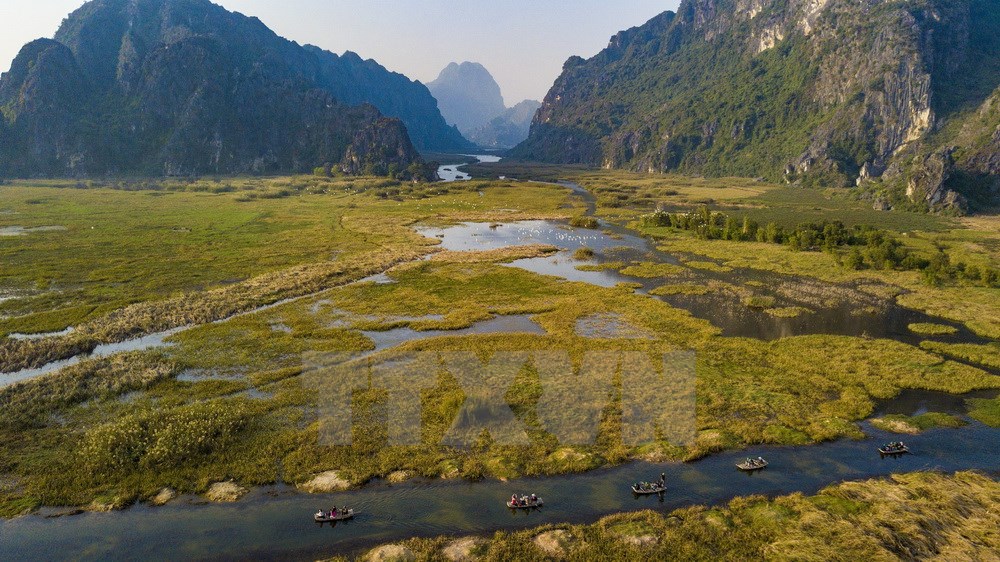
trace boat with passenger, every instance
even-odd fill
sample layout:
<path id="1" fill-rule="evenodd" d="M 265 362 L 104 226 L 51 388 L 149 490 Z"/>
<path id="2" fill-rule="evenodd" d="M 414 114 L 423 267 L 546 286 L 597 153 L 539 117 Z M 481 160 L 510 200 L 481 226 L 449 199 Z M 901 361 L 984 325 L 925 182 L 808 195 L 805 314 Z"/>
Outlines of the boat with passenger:
<path id="1" fill-rule="evenodd" d="M 635 483 L 631 486 L 632 492 L 636 495 L 651 495 L 664 493 L 666 489 L 665 482 L 666 474 L 662 472 L 659 481 L 649 482 L 639 482 Z"/>
<path id="2" fill-rule="evenodd" d="M 909 448 L 901 441 L 899 442 L 893 442 L 879 448 L 878 450 L 881 456 L 896 456 L 910 453 Z"/>
<path id="3" fill-rule="evenodd" d="M 333 509 L 328 511 L 320 510 L 314 514 L 314 520 L 318 523 L 330 523 L 349 520 L 355 518 L 356 512 L 352 509 L 345 507 L 339 509 L 335 507 Z"/>
<path id="4" fill-rule="evenodd" d="M 517 494 L 513 494 L 510 499 L 506 503 L 507 507 L 511 509 L 535 509 L 543 507 L 543 500 L 534 494 L 522 496 L 519 497 Z"/>
<path id="5" fill-rule="evenodd" d="M 744 461 L 736 465 L 739 470 L 746 472 L 755 472 L 766 468 L 770 464 L 762 457 L 757 457 L 756 459 L 752 458 L 748 458 Z"/>

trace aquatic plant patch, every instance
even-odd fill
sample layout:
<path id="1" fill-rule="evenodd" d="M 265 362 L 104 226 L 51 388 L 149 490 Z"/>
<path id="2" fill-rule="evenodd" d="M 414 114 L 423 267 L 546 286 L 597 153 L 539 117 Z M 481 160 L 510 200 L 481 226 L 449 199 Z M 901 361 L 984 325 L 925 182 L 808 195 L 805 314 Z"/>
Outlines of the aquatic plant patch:
<path id="1" fill-rule="evenodd" d="M 931 336 L 935 336 L 952 335 L 958 332 L 958 329 L 952 326 L 930 323 L 916 323 L 908 325 L 908 329 L 915 334 Z"/>

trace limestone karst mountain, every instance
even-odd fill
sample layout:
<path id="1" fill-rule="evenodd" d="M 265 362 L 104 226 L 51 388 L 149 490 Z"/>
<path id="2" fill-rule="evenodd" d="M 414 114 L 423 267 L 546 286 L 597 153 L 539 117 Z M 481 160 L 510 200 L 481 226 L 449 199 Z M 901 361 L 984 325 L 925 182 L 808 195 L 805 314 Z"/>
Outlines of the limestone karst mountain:
<path id="1" fill-rule="evenodd" d="M 886 205 L 964 209 L 967 204 L 992 200 L 998 193 L 1000 129 L 997 106 L 1000 82 L 1000 8 L 991 0 L 684 0 L 676 13 L 666 12 L 639 27 L 617 34 L 606 49 L 589 60 L 571 57 L 535 118 L 529 139 L 514 151 L 519 158 L 646 171 L 679 171 L 692 174 L 758 176 L 808 185 L 862 185 Z"/>
<path id="2" fill-rule="evenodd" d="M 525 100 L 510 108 L 505 107 L 500 87 L 487 69 L 478 63 L 465 62 L 460 64 L 452 63 L 442 71 L 438 79 L 428 84 L 428 88 L 438 100 L 441 111 L 448 123 L 456 125 L 466 138 L 481 147 L 495 149 L 511 148 L 527 138 L 531 122 L 541 103 L 533 100 Z"/>
<path id="3" fill-rule="evenodd" d="M 359 157 L 376 169 L 406 169 L 419 159 L 416 149 L 463 149 L 470 145 L 455 129 L 446 125 L 426 87 L 350 53 L 340 57 L 313 47 L 304 47 L 279 37 L 257 19 L 233 13 L 206 0 L 92 0 L 69 15 L 53 39 L 41 39 L 26 45 L 0 81 L 0 136 L 0 174 L 30 176 L 122 173 L 181 174 L 303 171 L 328 162 L 339 163 L 355 140 L 387 157 Z M 371 138 L 389 144 L 374 147 Z"/>

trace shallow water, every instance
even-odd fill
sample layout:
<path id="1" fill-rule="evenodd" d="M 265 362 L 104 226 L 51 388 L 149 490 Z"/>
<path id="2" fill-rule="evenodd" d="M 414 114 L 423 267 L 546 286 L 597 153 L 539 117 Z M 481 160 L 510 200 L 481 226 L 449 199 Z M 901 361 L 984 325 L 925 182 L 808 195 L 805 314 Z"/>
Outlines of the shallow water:
<path id="1" fill-rule="evenodd" d="M 10 237 L 21 236 L 34 233 L 43 232 L 63 231 L 68 230 L 63 226 L 46 226 L 34 227 L 12 226 L 8 226 L 6 227 L 0 227 L 0 237 Z"/>
<path id="2" fill-rule="evenodd" d="M 63 336 L 71 334 L 76 329 L 73 327 L 69 327 L 61 331 L 33 334 L 14 333 L 8 334 L 8 337 L 17 340 L 30 341 Z M 0 299 L 1 303 L 4 299 Z"/>
<path id="3" fill-rule="evenodd" d="M 163 508 L 138 506 L 126 511 L 48 519 L 41 514 L 0 522 L 0 559 L 47 559 L 54 553 L 70 553 L 75 560 L 178 559 L 297 559 L 355 553 L 374 544 L 415 536 L 489 534 L 500 529 L 518 529 L 558 522 L 589 522 L 613 513 L 649 509 L 665 512 L 691 504 L 719 504 L 739 495 L 760 494 L 772 496 L 799 491 L 810 494 L 836 482 L 886 476 L 896 472 L 923 470 L 953 471 L 975 469 L 996 473 L 1000 432 L 975 424 L 958 430 L 939 429 L 906 439 L 915 454 L 898 458 L 880 458 L 875 447 L 900 437 L 865 426 L 871 438 L 860 441 L 840 441 L 805 447 L 763 447 L 715 455 L 694 463 L 657 464 L 641 462 L 575 475 L 527 479 L 510 482 L 415 481 L 397 486 L 376 482 L 363 489 L 335 494 L 307 496 L 283 486 L 257 490 L 236 505 L 192 505 L 198 498 L 184 498 Z M 356 521 L 331 527 L 314 524 L 310 516 L 318 509 L 334 506 L 349 506 L 361 512 Z M 501 503 L 513 493 L 536 493 L 546 501 L 544 509 L 514 514 Z M 656 479 L 662 471 L 667 475 L 668 491 L 662 496 L 635 498 L 627 487 L 635 481 Z M 738 472 L 733 465 L 742 459 L 760 455 L 770 460 L 770 468 L 751 476 Z"/>
<path id="4" fill-rule="evenodd" d="M 546 333 L 544 329 L 536 323 L 527 315 L 512 315 L 510 316 L 498 316 L 489 320 L 476 323 L 466 329 L 417 331 L 407 327 L 394 329 L 386 331 L 367 331 L 361 332 L 374 342 L 376 347 L 369 354 L 379 352 L 407 342 L 446 336 L 464 336 L 469 335 L 506 333 L 504 334 L 523 333 L 542 335 Z"/>
<path id="5" fill-rule="evenodd" d="M 439 166 L 438 173 L 439 177 L 445 182 L 466 181 L 472 179 L 471 175 L 460 170 L 467 164 L 444 164 Z M 465 155 L 461 155 L 477 158 L 482 163 L 493 163 L 501 161 L 501 157 L 489 155 Z"/>
<path id="6" fill-rule="evenodd" d="M 122 352 L 141 351 L 170 346 L 165 340 L 172 336 L 191 328 L 191 326 L 185 326 L 121 342 L 99 345 L 91 354 L 83 354 L 66 359 L 49 363 L 40 367 L 7 373 L 0 373 L 0 388 L 21 381 L 49 374 L 87 359 L 102 357 Z M 211 324 L 221 324 L 245 316 L 262 312 L 315 296 L 311 294 L 285 299 L 212 322 Z M 73 326 L 59 332 L 36 334 L 10 334 L 11 339 L 37 340 L 68 335 L 74 331 Z M 350 284 L 370 283 L 384 284 L 395 283 L 386 274 L 382 273 L 361 279 Z M 287 327 L 277 323 L 274 327 L 280 331 Z"/>
<path id="7" fill-rule="evenodd" d="M 774 297 L 776 307 L 801 307 L 810 311 L 793 318 L 774 317 L 763 310 L 748 307 L 737 293 L 726 290 L 713 292 L 706 295 L 680 295 L 657 297 L 719 327 L 725 336 L 746 337 L 770 340 L 799 335 L 824 334 L 893 339 L 914 345 L 928 339 L 950 342 L 984 343 L 988 340 L 977 336 L 964 326 L 898 306 L 893 300 L 876 297 L 845 285 L 836 285 L 754 270 L 712 271 L 691 268 L 675 278 L 645 279 L 624 275 L 615 270 L 581 271 L 577 267 L 617 261 L 650 261 L 677 265 L 697 256 L 676 256 L 658 250 L 651 241 L 609 225 L 602 225 L 602 230 L 577 229 L 558 221 L 523 221 L 498 226 L 487 223 L 467 223 L 445 228 L 420 228 L 422 234 L 439 240 L 443 249 L 457 251 L 491 250 L 515 245 L 548 244 L 562 249 L 557 255 L 515 261 L 508 265 L 541 274 L 607 287 L 623 283 L 640 283 L 642 294 L 666 283 L 701 284 L 716 283 L 743 288 L 757 295 Z M 952 326 L 958 330 L 957 334 L 938 337 L 920 336 L 909 331 L 909 323 L 930 322 Z M 593 260 L 580 261 L 573 259 L 572 253 L 581 248 L 593 249 L 597 254 Z M 699 257 L 697 261 L 712 261 Z"/>
<path id="8" fill-rule="evenodd" d="M 105 357 L 119 353 L 146 350 L 164 347 L 170 345 L 164 340 L 188 328 L 178 328 L 121 342 L 98 345 L 90 354 L 80 355 L 64 360 L 50 363 L 38 368 L 21 370 L 16 372 L 0 374 L 0 388 L 25 380 L 31 379 L 51 373 L 68 366 L 74 365 L 85 359 Z"/>

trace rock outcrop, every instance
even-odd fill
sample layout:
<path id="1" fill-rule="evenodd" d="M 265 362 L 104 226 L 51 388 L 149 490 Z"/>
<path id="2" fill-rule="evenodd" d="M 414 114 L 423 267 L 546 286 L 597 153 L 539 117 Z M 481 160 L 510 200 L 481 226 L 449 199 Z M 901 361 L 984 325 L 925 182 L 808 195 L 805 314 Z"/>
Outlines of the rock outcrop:
<path id="1" fill-rule="evenodd" d="M 350 488 L 350 482 L 340 476 L 339 472 L 335 471 L 329 471 L 318 474 L 308 481 L 299 485 L 298 488 L 304 492 L 314 494 L 327 493 L 346 490 Z"/>
<path id="2" fill-rule="evenodd" d="M 536 546 L 549 557 L 556 559 L 562 559 L 566 557 L 572 538 L 570 532 L 563 529 L 557 529 L 542 533 L 536 536 L 533 541 Z"/>
<path id="3" fill-rule="evenodd" d="M 217 503 L 231 503 L 239 501 L 242 497 L 248 493 L 247 489 L 231 481 L 218 482 L 211 485 L 205 495 L 209 501 Z"/>
<path id="4" fill-rule="evenodd" d="M 438 179 L 436 169 L 423 164 L 419 154 L 411 143 L 405 127 L 401 121 L 397 119 L 380 118 L 376 120 L 356 133 L 341 163 L 342 172 L 355 175 L 377 175 L 399 177 L 405 174 L 408 179 L 419 181 L 433 181 Z"/>
<path id="5" fill-rule="evenodd" d="M 155 506 L 163 506 L 177 498 L 177 492 L 171 488 L 162 488 L 156 495 L 151 498 L 150 503 Z"/>
<path id="6" fill-rule="evenodd" d="M 391 544 L 379 547 L 369 552 L 364 559 L 369 562 L 411 562 L 416 560 L 416 555 L 412 550 L 402 545 Z"/>
<path id="7" fill-rule="evenodd" d="M 465 538 L 457 539 L 451 542 L 442 549 L 442 555 L 448 560 L 455 562 L 471 562 L 480 558 L 474 554 L 477 549 L 488 543 L 485 539 L 477 537 L 467 537 Z"/>
<path id="8" fill-rule="evenodd" d="M 918 156 L 912 166 L 908 177 L 906 195 L 912 202 L 924 202 L 933 207 L 957 208 L 960 210 L 965 205 L 964 198 L 953 191 L 949 190 L 946 186 L 953 173 L 955 163 L 953 157 L 955 147 L 949 147 L 929 154 Z"/>

